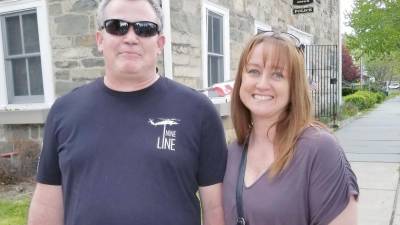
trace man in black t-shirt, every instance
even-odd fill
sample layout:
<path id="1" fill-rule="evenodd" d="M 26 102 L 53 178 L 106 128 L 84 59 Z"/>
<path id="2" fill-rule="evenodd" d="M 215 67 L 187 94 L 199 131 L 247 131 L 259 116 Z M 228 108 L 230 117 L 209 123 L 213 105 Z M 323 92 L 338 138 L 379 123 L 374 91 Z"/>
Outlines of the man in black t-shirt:
<path id="1" fill-rule="evenodd" d="M 221 188 L 226 162 L 226 147 L 222 125 L 215 108 L 207 98 L 194 90 L 163 77 L 159 77 L 156 72 L 157 55 L 161 54 L 165 39 L 162 33 L 162 16 L 160 6 L 152 0 L 101 0 L 98 11 L 98 21 L 99 30 L 96 34 L 97 48 L 103 53 L 105 61 L 105 76 L 74 90 L 56 101 L 50 110 L 45 127 L 43 147 L 38 167 L 37 185 L 30 207 L 28 225 L 184 225 L 200 225 L 200 203 L 195 193 L 199 190 L 202 209 L 203 225 L 224 225 L 221 196 Z"/>

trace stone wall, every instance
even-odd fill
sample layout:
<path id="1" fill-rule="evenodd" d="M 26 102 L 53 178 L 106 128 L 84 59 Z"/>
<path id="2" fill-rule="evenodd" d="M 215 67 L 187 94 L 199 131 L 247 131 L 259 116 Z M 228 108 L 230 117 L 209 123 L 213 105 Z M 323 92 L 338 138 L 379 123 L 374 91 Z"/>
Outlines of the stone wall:
<path id="1" fill-rule="evenodd" d="M 313 35 L 313 44 L 338 44 L 339 32 L 339 17 L 338 0 L 331 0 L 316 2 L 310 5 L 314 7 L 314 13 L 292 15 L 292 1 L 287 0 L 277 1 L 272 0 L 256 1 L 232 0 L 210 0 L 210 2 L 229 9 L 230 28 L 230 77 L 233 78 L 236 73 L 237 66 L 242 49 L 247 40 L 254 34 L 254 21 L 256 20 L 271 26 L 274 30 L 283 31 L 287 31 L 287 26 L 290 25 Z M 201 26 L 201 12 L 202 0 L 171 0 L 170 4 L 171 6 L 172 50 L 174 79 L 181 81 L 195 88 L 202 88 L 202 71 Z"/>
<path id="2" fill-rule="evenodd" d="M 16 143 L 22 141 L 32 141 L 41 144 L 43 136 L 43 125 L 0 125 L 0 154 L 5 153 L 16 151 L 15 146 Z"/>
<path id="3" fill-rule="evenodd" d="M 104 75 L 104 62 L 102 56 L 98 51 L 95 43 L 96 21 L 96 11 L 99 0 L 47 0 L 50 37 L 51 41 L 55 91 L 56 96 L 61 96 L 76 87 L 86 83 L 96 78 Z M 339 24 L 338 0 L 314 1 L 314 13 L 297 15 L 292 15 L 292 1 L 286 0 L 277 1 L 271 0 L 248 1 L 244 0 L 208 0 L 211 2 L 229 9 L 230 25 L 230 57 L 231 67 L 229 72 L 232 79 L 235 75 L 238 61 L 244 44 L 254 34 L 254 20 L 270 25 L 274 30 L 287 31 L 287 25 L 291 25 L 299 29 L 314 35 L 314 44 L 338 44 L 339 33 Z M 173 72 L 174 80 L 195 88 L 202 88 L 202 72 L 201 14 L 202 0 L 170 0 L 171 28 Z M 13 145 L 9 141 L 19 138 L 23 138 L 40 141 L 42 137 L 42 125 L 0 125 L 0 152 L 10 151 Z M 225 127 L 228 140 L 232 140 L 235 137 L 229 117 L 222 118 Z M 158 67 L 161 74 L 164 70 L 162 57 L 158 62 Z"/>
<path id="4" fill-rule="evenodd" d="M 94 79 L 104 74 L 104 62 L 101 55 L 97 49 L 95 40 L 96 24 L 96 10 L 99 2 L 93 0 L 48 0 L 49 26 L 52 50 L 53 68 L 55 80 L 55 90 L 56 96 L 62 95 L 74 88 Z"/>

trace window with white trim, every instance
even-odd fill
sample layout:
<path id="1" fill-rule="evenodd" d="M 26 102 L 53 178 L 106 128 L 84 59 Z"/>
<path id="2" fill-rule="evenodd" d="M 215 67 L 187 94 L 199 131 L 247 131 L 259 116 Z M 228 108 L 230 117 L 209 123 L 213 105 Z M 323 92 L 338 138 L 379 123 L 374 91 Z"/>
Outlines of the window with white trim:
<path id="1" fill-rule="evenodd" d="M 5 67 L 6 82 L 8 98 L 8 103 L 30 103 L 43 102 L 43 83 L 41 63 L 37 21 L 36 10 L 31 10 L 3 15 L 0 17 L 3 36 L 4 61 Z"/>
<path id="2" fill-rule="evenodd" d="M 209 2 L 205 1 L 203 5 L 203 23 L 202 27 L 203 43 L 203 87 L 209 87 L 216 83 L 220 83 L 229 79 L 229 65 L 230 61 L 229 48 L 229 10 L 227 9 Z"/>
<path id="3" fill-rule="evenodd" d="M 208 41 L 207 39 L 208 45 L 208 69 L 207 73 L 208 79 L 208 86 L 224 81 L 224 64 L 223 41 L 223 16 L 215 13 L 211 11 L 207 11 L 207 18 L 208 22 L 207 26 L 208 32 Z"/>
<path id="4" fill-rule="evenodd" d="M 47 10 L 44 0 L 24 0 L 22 1 L 4 1 L 0 2 L 0 48 L 0 88 L 0 110 L 13 109 L 47 108 L 54 101 L 54 89 L 52 79 L 51 62 L 48 29 Z"/>

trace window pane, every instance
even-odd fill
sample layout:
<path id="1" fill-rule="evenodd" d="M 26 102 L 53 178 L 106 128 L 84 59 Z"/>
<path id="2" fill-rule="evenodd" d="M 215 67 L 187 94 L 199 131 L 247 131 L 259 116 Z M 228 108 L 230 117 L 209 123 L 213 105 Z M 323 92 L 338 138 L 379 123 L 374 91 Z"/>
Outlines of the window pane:
<path id="1" fill-rule="evenodd" d="M 25 51 L 26 53 L 39 52 L 40 52 L 39 45 L 38 29 L 36 13 L 32 13 L 34 14 L 26 14 L 22 16 L 23 26 L 24 41 Z"/>
<path id="2" fill-rule="evenodd" d="M 208 46 L 208 52 L 212 52 L 212 46 L 213 44 L 212 45 L 213 37 L 212 39 L 213 33 L 213 28 L 212 26 L 213 22 L 212 24 L 213 17 L 212 17 L 210 12 L 208 12 L 208 23 L 207 27 L 208 31 L 208 42 L 207 40 Z"/>
<path id="3" fill-rule="evenodd" d="M 219 56 L 213 56 L 209 55 L 208 58 L 208 85 L 210 86 L 216 83 L 221 82 L 225 79 L 222 78 L 224 77 L 223 62 L 223 57 Z"/>
<path id="4" fill-rule="evenodd" d="M 17 96 L 25 96 L 29 94 L 28 90 L 26 70 L 26 64 L 25 59 L 12 59 L 11 62 L 13 80 L 14 88 L 14 95 Z"/>
<path id="5" fill-rule="evenodd" d="M 8 51 L 9 55 L 21 54 L 22 52 L 21 32 L 20 27 L 20 21 L 19 16 L 15 16 L 11 17 L 5 17 L 6 25 L 7 40 L 8 46 Z"/>
<path id="6" fill-rule="evenodd" d="M 43 84 L 42 75 L 41 62 L 40 57 L 34 57 L 28 59 L 29 71 L 30 79 L 30 83 L 31 95 L 43 95 Z"/>
<path id="7" fill-rule="evenodd" d="M 223 29 L 222 24 L 222 17 L 218 15 L 216 15 L 213 20 L 213 52 L 216 53 L 222 54 L 222 37 L 223 37 L 222 33 Z"/>
<path id="8" fill-rule="evenodd" d="M 209 11 L 208 14 L 208 51 L 214 53 L 223 54 L 223 18 L 222 16 L 215 13 Z"/>

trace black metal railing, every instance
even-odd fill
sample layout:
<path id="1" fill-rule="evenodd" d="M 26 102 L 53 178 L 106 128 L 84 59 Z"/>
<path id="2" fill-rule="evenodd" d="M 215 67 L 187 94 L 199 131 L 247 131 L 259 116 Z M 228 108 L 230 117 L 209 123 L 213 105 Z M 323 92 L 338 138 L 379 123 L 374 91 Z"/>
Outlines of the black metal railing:
<path id="1" fill-rule="evenodd" d="M 323 121 L 328 121 L 336 125 L 338 110 L 339 93 L 338 86 L 339 79 L 338 74 L 339 73 L 338 68 L 338 49 L 337 45 L 307 45 L 305 49 L 306 72 L 308 75 L 312 92 L 312 96 L 314 107 L 314 113 L 316 118 Z"/>

